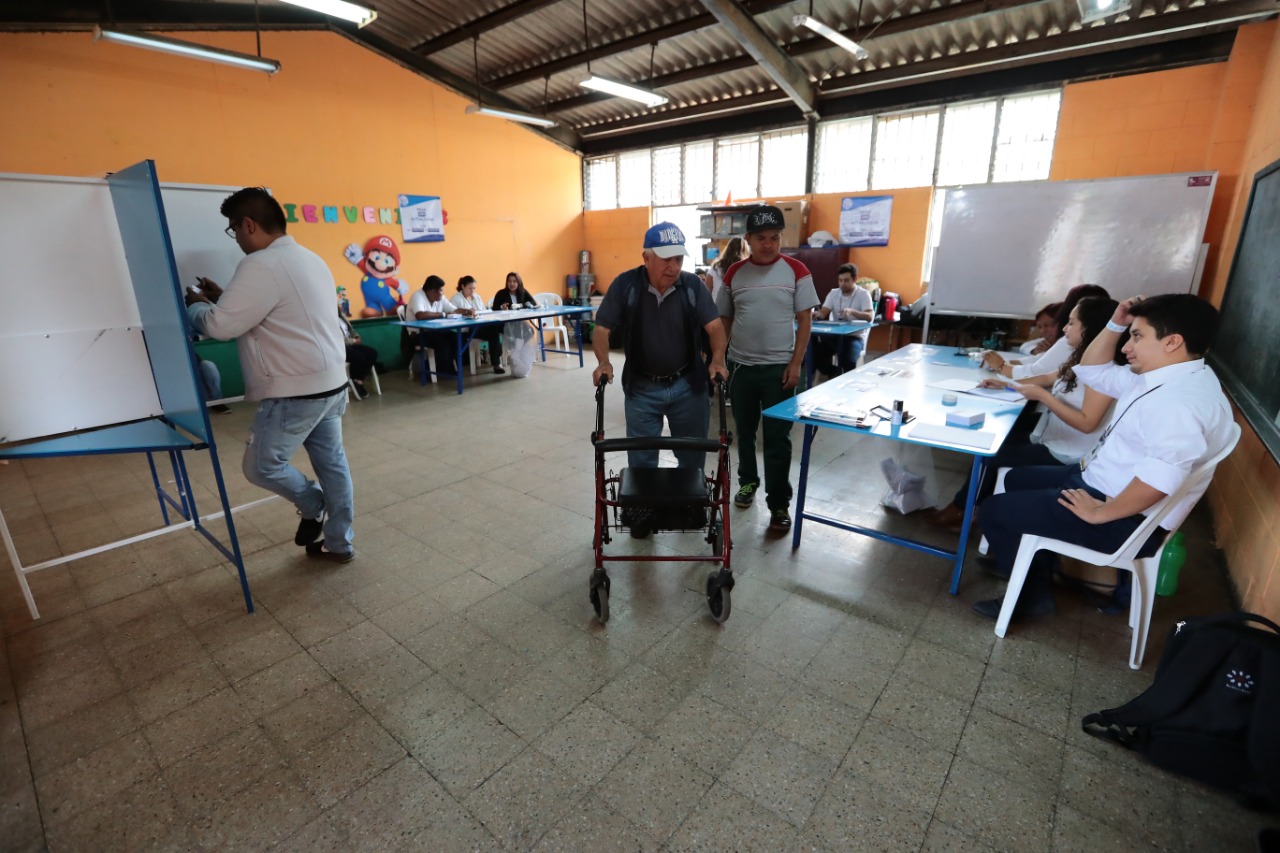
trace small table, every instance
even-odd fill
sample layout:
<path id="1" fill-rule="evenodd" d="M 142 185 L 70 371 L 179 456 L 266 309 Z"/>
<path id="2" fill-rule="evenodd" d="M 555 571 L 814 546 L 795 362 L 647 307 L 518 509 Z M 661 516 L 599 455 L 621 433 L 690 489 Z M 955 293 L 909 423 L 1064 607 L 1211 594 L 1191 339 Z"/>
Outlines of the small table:
<path id="1" fill-rule="evenodd" d="M 478 329 L 487 326 L 522 321 L 537 321 L 541 360 L 545 362 L 547 352 L 573 355 L 576 351 L 548 349 L 543 338 L 543 319 L 553 317 L 564 316 L 573 318 L 580 367 L 584 366 L 582 326 L 583 315 L 591 315 L 592 309 L 588 306 L 573 306 L 561 305 L 535 308 L 486 312 L 475 318 L 464 317 L 398 321 L 393 324 L 416 330 L 452 331 L 456 334 L 458 363 L 457 384 L 457 394 L 463 394 L 462 357 Z M 426 358 L 424 352 L 420 380 L 421 384 L 427 384 Z"/>
<path id="2" fill-rule="evenodd" d="M 806 370 L 806 387 L 813 388 L 813 378 L 815 370 L 814 361 L 814 338 L 820 336 L 846 337 L 873 328 L 879 324 L 872 321 L 824 321 L 816 319 L 812 321 L 810 336 L 805 356 Z"/>
<path id="3" fill-rule="evenodd" d="M 996 454 L 1027 401 L 1000 401 L 975 395 L 957 394 L 962 403 L 954 407 L 942 406 L 943 390 L 930 385 L 946 379 L 971 379 L 975 384 L 985 376 L 978 362 L 952 348 L 912 344 L 765 410 L 765 416 L 803 424 L 804 432 L 792 547 L 798 549 L 806 519 L 954 561 L 949 592 L 957 594 L 973 515 L 975 499 L 985 460 Z M 955 552 L 839 519 L 807 511 L 805 506 L 812 442 L 821 427 L 972 455 L 973 460 L 960 537 Z M 918 424 L 944 426 L 946 413 L 957 409 L 986 412 L 983 427 L 939 437 L 912 435 Z M 854 427 L 851 418 L 836 420 L 850 413 L 879 406 L 890 408 L 894 400 L 902 400 L 907 413 L 915 417 L 910 424 L 895 426 L 883 419 L 870 429 Z M 967 446 L 952 440 L 986 433 L 991 439 L 988 447 Z"/>

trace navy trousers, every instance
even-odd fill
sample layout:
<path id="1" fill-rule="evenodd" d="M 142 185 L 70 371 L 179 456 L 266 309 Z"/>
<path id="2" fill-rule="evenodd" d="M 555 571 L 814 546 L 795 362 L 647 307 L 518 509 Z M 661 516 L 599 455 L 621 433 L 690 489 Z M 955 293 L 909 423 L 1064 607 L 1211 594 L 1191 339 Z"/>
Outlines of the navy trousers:
<path id="1" fill-rule="evenodd" d="M 1064 489 L 1083 489 L 1096 498 L 1106 499 L 1101 492 L 1085 484 L 1078 464 L 1014 468 L 1006 474 L 1004 493 L 992 496 L 982 503 L 979 513 L 981 527 L 1001 572 L 1011 574 L 1023 534 L 1039 535 L 1073 543 L 1105 553 L 1112 552 L 1122 545 L 1142 521 L 1142 516 L 1136 515 L 1103 524 L 1089 524 L 1057 502 Z M 1033 561 L 1020 597 L 1021 602 L 1028 606 L 1053 598 L 1051 576 L 1054 560 L 1041 551 Z M 1163 542 L 1164 532 L 1157 529 L 1138 555 L 1144 557 L 1153 555 Z"/>

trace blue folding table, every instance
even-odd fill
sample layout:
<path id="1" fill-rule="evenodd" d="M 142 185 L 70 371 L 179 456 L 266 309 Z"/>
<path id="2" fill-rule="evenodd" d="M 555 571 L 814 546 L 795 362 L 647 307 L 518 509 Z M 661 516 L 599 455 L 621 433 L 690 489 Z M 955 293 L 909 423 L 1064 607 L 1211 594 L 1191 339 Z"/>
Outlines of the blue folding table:
<path id="1" fill-rule="evenodd" d="M 953 561 L 950 591 L 954 596 L 958 591 L 977 490 L 985 461 L 997 453 L 1027 401 L 1001 401 L 975 395 L 957 394 L 958 404 L 950 407 L 942 404 L 943 391 L 930 383 L 964 378 L 976 384 L 984 375 L 977 362 L 951 348 L 912 344 L 763 411 L 765 416 L 803 424 L 804 431 L 795 520 L 792 536 L 793 549 L 799 547 L 805 521 L 813 521 Z M 805 505 L 812 443 L 819 429 L 826 428 L 972 455 L 971 474 L 958 546 L 954 551 L 807 510 Z M 867 414 L 869 427 L 854 426 L 855 417 L 880 405 L 889 410 L 895 400 L 902 400 L 913 422 L 899 426 Z M 945 428 L 945 413 L 959 409 L 985 412 L 985 421 L 980 429 L 950 431 Z M 985 447 L 964 442 L 986 442 Z"/>

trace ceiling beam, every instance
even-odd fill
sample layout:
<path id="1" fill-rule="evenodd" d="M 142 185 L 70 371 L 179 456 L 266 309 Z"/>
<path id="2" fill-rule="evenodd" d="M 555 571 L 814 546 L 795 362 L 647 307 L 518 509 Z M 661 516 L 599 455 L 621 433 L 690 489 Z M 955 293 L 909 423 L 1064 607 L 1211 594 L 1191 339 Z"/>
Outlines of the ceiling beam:
<path id="1" fill-rule="evenodd" d="M 699 0 L 705 7 L 774 81 L 796 104 L 804 115 L 817 115 L 818 90 L 809 79 L 808 74 L 791 59 L 758 24 L 750 13 L 736 0 Z"/>
<path id="2" fill-rule="evenodd" d="M 1150 47 L 1132 47 L 1106 54 L 1062 59 L 1023 68 L 1005 68 L 969 76 L 955 76 L 878 91 L 845 95 L 822 103 L 833 115 L 850 117 L 934 106 L 946 103 L 1034 91 L 1066 82 L 1075 82 L 1228 60 L 1234 40 L 1233 32 L 1208 34 L 1165 43 L 1154 50 Z M 732 114 L 693 118 L 660 126 L 636 127 L 627 132 L 584 136 L 581 152 L 589 156 L 696 141 L 797 125 L 793 107 L 785 100 L 773 106 L 755 106 Z"/>
<path id="3" fill-rule="evenodd" d="M 455 28 L 451 29 L 436 37 L 420 43 L 411 48 L 412 52 L 425 56 L 479 36 L 490 30 L 502 26 L 555 3 L 560 0 L 517 0 L 508 5 Z"/>
<path id="4" fill-rule="evenodd" d="M 1106 26 L 1106 42 L 1099 44 L 1098 33 L 1085 29 L 1022 43 L 1005 45 L 888 68 L 860 72 L 824 81 L 819 87 L 823 100 L 823 116 L 850 114 L 848 109 L 833 110 L 832 96 L 855 95 L 920 84 L 935 85 L 953 78 L 1030 66 L 1051 62 L 1155 45 L 1236 29 L 1242 22 L 1275 14 L 1280 8 L 1280 0 L 1243 0 L 1171 13 Z M 771 94 L 778 100 L 782 93 L 773 92 L 733 98 L 578 128 L 584 139 L 701 118 L 710 108 L 717 115 L 732 112 L 736 103 L 753 110 Z"/>
<path id="5" fill-rule="evenodd" d="M 678 21 L 614 40 L 537 65 L 486 80 L 486 85 L 496 90 L 508 88 L 532 81 L 600 59 L 612 56 L 630 50 L 651 45 L 660 41 L 717 24 L 716 19 L 711 13 L 702 12 Z M 761 14 L 772 9 L 789 4 L 793 0 L 747 0 L 746 7 L 754 14 Z"/>
<path id="6" fill-rule="evenodd" d="M 527 112 L 525 107 L 495 92 L 481 88 L 474 82 L 455 74 L 407 49 L 390 42 L 364 29 L 357 29 L 353 25 L 334 25 L 330 28 L 335 31 L 411 71 L 428 78 L 467 99 L 481 99 L 487 105 Z M 581 139 L 575 130 L 566 126 L 558 126 L 544 129 L 526 125 L 527 130 L 543 136 L 574 151 L 578 149 Z"/>
<path id="7" fill-rule="evenodd" d="M 972 17 L 1018 6 L 1038 4 L 1046 0 L 963 0 L 949 6 L 889 19 L 875 29 L 875 36 L 865 44 L 874 44 L 875 39 L 935 26 L 955 20 Z M 753 67 L 756 62 L 746 54 L 728 59 L 680 70 L 644 81 L 646 88 L 657 89 Z M 547 105 L 548 112 L 556 113 L 568 111 L 605 100 L 610 96 L 591 93 L 560 100 Z M 833 48 L 832 44 L 824 38 L 817 36 L 804 40 L 781 47 L 790 56 L 795 57 Z M 863 43 L 858 29 L 843 30 L 846 36 Z M 488 85 L 495 89 L 502 89 L 501 81 L 489 81 Z"/>

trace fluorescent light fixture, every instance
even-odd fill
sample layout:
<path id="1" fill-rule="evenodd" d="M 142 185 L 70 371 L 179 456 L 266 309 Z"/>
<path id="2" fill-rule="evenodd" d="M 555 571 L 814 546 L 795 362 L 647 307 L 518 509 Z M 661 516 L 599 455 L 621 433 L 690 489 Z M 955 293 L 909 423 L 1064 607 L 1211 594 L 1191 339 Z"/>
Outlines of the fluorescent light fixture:
<path id="1" fill-rule="evenodd" d="M 639 102 L 648 107 L 655 107 L 668 103 L 669 99 L 665 96 L 643 88 L 593 75 L 581 82 L 581 86 L 586 88 Z"/>
<path id="2" fill-rule="evenodd" d="M 277 61 L 252 55 L 223 50 L 202 45 L 158 36 L 103 29 L 95 25 L 94 39 L 172 54 L 188 58 L 199 59 L 273 74 L 280 70 L 281 64 Z"/>
<path id="3" fill-rule="evenodd" d="M 1126 12 L 1130 12 L 1133 6 L 1132 0 L 1076 0 L 1081 16 L 1081 22 L 1086 24 Z"/>
<path id="4" fill-rule="evenodd" d="M 558 123 L 554 120 L 544 117 L 513 110 L 488 106 L 472 104 L 466 107 L 465 112 L 471 114 L 502 118 L 512 121 L 543 127 L 553 127 Z"/>
<path id="5" fill-rule="evenodd" d="M 354 23 L 358 28 L 362 28 L 376 19 L 377 11 L 343 0 L 282 0 L 284 2 Z"/>
<path id="6" fill-rule="evenodd" d="M 822 36 L 851 53 L 859 60 L 869 58 L 869 52 L 856 42 L 848 38 L 838 31 L 807 15 L 798 14 L 793 17 L 793 25 L 798 26 L 803 26 Z"/>

